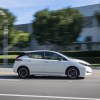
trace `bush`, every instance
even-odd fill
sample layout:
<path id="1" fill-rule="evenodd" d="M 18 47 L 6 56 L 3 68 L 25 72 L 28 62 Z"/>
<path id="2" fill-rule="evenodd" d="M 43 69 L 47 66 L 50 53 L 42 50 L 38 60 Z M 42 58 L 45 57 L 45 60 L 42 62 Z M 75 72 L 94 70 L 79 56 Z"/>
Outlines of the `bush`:
<path id="1" fill-rule="evenodd" d="M 60 52 L 66 55 L 67 56 L 74 57 L 78 59 L 84 60 L 92 64 L 99 64 L 100 62 L 100 51 L 76 51 L 78 52 L 74 51 L 73 52 L 71 51 L 62 51 L 64 52 Z"/>
<path id="2" fill-rule="evenodd" d="M 66 51 L 65 51 L 60 52 L 66 55 L 66 56 L 75 57 L 100 57 L 100 51 L 80 51 L 74 52 L 76 51 L 72 52 L 69 51 L 70 52 Z"/>
<path id="3" fill-rule="evenodd" d="M 8 51 L 8 55 L 18 55 L 23 52 L 25 51 Z M 3 55 L 3 53 L 0 53 L 0 55 Z"/>
<path id="4" fill-rule="evenodd" d="M 92 64 L 100 64 L 100 57 L 77 57 L 75 58 L 80 59 L 88 62 Z"/>
<path id="5" fill-rule="evenodd" d="M 8 55 L 18 55 L 23 52 L 25 51 L 8 51 Z"/>
<path id="6" fill-rule="evenodd" d="M 74 52 L 70 51 L 62 51 L 61 53 L 65 54 L 66 56 L 75 57 L 75 58 L 84 60 L 92 64 L 96 64 L 100 63 L 100 51 L 72 51 Z M 18 55 L 23 52 L 25 51 L 9 51 L 8 54 L 11 55 Z M 14 63 L 15 59 L 14 58 L 10 58 L 9 60 L 8 58 L 8 63 Z M 3 63 L 3 59 L 0 59 L 0 63 Z"/>
<path id="7" fill-rule="evenodd" d="M 12 63 L 13 64 L 15 60 L 16 59 L 8 59 L 8 63 Z M 3 59 L 0 59 L 0 63 L 3 63 Z"/>
<path id="8" fill-rule="evenodd" d="M 3 59 L 0 59 L 0 63 L 3 63 Z"/>
<path id="9" fill-rule="evenodd" d="M 62 51 L 60 52 L 66 55 L 66 56 L 75 57 L 100 57 L 100 51 Z M 19 55 L 21 53 L 25 51 L 8 51 L 8 55 Z M 1 53 L 1 55 L 2 55 L 2 54 Z"/>

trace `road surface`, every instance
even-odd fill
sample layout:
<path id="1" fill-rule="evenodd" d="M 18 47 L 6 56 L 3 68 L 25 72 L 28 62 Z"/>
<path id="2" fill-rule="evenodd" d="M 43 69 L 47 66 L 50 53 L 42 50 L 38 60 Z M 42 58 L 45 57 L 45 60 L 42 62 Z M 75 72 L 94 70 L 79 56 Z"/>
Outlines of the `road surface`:
<path id="1" fill-rule="evenodd" d="M 57 77 L 39 76 L 31 77 L 28 79 L 18 79 L 20 78 L 16 75 L 18 74 L 13 73 L 11 68 L 0 68 L 0 100 L 100 100 L 100 70 L 93 70 L 93 74 L 90 76 L 88 76 L 84 79 L 78 79 L 72 80 L 68 79 L 65 77 Z"/>

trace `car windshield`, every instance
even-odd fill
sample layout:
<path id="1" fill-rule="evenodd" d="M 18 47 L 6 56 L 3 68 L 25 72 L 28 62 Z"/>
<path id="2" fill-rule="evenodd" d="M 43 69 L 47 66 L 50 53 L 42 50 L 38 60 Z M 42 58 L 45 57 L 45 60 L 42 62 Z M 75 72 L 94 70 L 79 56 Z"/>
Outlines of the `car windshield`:
<path id="1" fill-rule="evenodd" d="M 61 52 L 58 52 L 65 57 L 69 58 L 73 58 L 69 56 L 68 56 Z"/>

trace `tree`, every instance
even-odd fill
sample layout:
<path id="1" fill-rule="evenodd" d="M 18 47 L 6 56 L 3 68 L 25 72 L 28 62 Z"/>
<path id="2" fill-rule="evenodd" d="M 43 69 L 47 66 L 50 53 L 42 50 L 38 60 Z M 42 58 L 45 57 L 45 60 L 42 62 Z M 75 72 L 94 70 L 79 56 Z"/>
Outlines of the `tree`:
<path id="1" fill-rule="evenodd" d="M 9 33 L 8 31 L 9 35 L 10 38 L 10 36 L 11 30 L 13 26 L 13 24 L 15 21 L 15 16 L 6 9 L 4 9 L 0 8 L 0 12 L 1 10 L 4 14 L 5 12 L 5 15 L 0 15 L 0 46 L 3 46 L 3 40 L 4 28 L 5 24 L 8 24 L 9 26 Z M 8 21 L 7 23 L 5 22 Z M 5 16 L 6 14 L 6 18 Z M 10 41 L 11 41 L 11 40 L 10 39 Z"/>
<path id="2" fill-rule="evenodd" d="M 30 45 L 30 41 L 29 43 L 30 39 L 30 34 L 28 33 L 26 33 L 22 31 L 18 31 L 15 37 L 17 38 L 15 39 L 14 39 L 12 43 L 14 44 L 12 45 L 18 46 L 16 47 L 22 48 L 26 47 Z"/>
<path id="3" fill-rule="evenodd" d="M 43 10 L 36 13 L 35 16 L 35 20 L 33 22 L 33 27 L 34 33 L 33 31 L 34 36 L 38 43 L 42 45 L 45 44 L 54 44 L 60 46 L 65 46 L 72 42 L 74 42 L 79 35 L 80 31 L 81 33 L 83 19 L 83 15 L 77 10 L 73 8 L 66 8 L 68 9 L 64 9 L 55 11 L 48 11 L 48 9 Z"/>
<path id="4" fill-rule="evenodd" d="M 14 46 L 16 46 L 20 48 L 28 47 L 30 44 L 30 34 L 28 33 L 22 32 L 24 31 L 19 31 L 13 28 L 12 28 L 11 32 L 10 37 L 9 39 L 13 41 L 10 41 L 8 49 Z M 15 37 L 15 38 L 14 39 L 14 37 Z"/>
<path id="5" fill-rule="evenodd" d="M 16 30 L 14 27 L 14 23 L 16 19 L 16 17 L 6 9 L 4 9 L 0 8 L 0 11 L 3 11 L 6 15 L 8 17 L 5 18 L 4 16 L 0 15 L 0 45 L 2 48 L 3 44 L 3 39 L 4 29 L 4 25 L 7 24 L 7 23 L 5 23 L 6 18 L 8 20 L 8 41 L 9 39 L 8 43 L 9 41 L 9 46 L 7 48 L 9 49 L 11 47 L 17 45 L 15 46 L 21 47 L 19 46 L 24 47 L 25 47 L 29 46 L 30 42 L 29 44 L 30 38 L 30 34 L 20 31 Z"/>

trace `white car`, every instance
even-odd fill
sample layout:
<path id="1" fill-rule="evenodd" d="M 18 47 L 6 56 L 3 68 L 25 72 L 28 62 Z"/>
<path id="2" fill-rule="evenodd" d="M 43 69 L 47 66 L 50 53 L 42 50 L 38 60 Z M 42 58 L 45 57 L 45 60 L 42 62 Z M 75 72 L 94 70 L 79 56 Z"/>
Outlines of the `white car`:
<path id="1" fill-rule="evenodd" d="M 68 78 L 73 79 L 80 77 L 84 77 L 83 78 L 87 75 L 91 75 L 92 73 L 92 69 L 90 64 L 85 61 L 77 59 L 73 59 L 62 54 L 54 51 L 46 50 L 39 50 L 35 51 L 31 51 L 25 52 L 19 55 L 16 59 L 13 67 L 13 71 L 16 73 L 18 73 L 18 76 L 21 78 L 26 78 L 31 75 L 53 75 L 51 76 L 59 75 L 64 76 L 65 74 Z"/>

